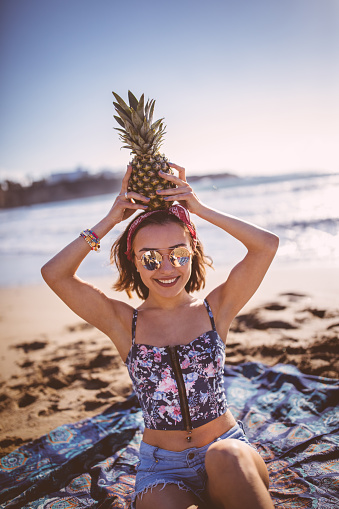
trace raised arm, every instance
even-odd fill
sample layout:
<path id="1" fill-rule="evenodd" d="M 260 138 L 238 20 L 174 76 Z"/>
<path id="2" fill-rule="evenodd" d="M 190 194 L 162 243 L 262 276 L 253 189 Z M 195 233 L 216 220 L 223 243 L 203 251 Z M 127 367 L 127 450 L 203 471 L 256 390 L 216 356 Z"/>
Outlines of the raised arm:
<path id="1" fill-rule="evenodd" d="M 217 211 L 208 207 L 202 206 L 199 212 L 199 216 L 220 228 L 241 242 L 247 248 L 247 253 L 243 259 L 232 269 L 226 281 L 213 290 L 209 297 L 210 302 L 221 319 L 222 323 L 228 328 L 232 320 L 253 295 L 261 283 L 277 251 L 279 240 L 277 236 L 268 231 L 229 215 Z"/>
<path id="2" fill-rule="evenodd" d="M 170 180 L 177 184 L 178 188 L 160 191 L 161 195 L 167 195 L 168 199 L 181 201 L 191 212 L 220 228 L 243 244 L 248 249 L 244 259 L 234 267 L 225 281 L 210 293 L 208 299 L 213 309 L 216 320 L 220 325 L 218 329 L 221 335 L 226 336 L 231 321 L 257 290 L 273 259 L 278 248 L 279 240 L 275 234 L 230 215 L 215 210 L 202 204 L 190 186 L 186 181 L 184 168 L 171 164 L 179 173 L 179 177 L 163 175 L 165 179 Z"/>
<path id="3" fill-rule="evenodd" d="M 126 312 L 127 304 L 108 298 L 99 290 L 77 276 L 76 272 L 81 263 L 91 250 L 90 246 L 83 237 L 79 236 L 56 255 L 42 267 L 41 272 L 44 279 L 50 287 L 65 303 L 71 309 L 82 318 L 109 336 L 114 342 L 114 336 L 119 336 L 119 329 L 122 325 L 121 318 Z M 100 240 L 117 224 L 131 215 L 138 209 L 146 209 L 147 205 L 139 205 L 130 201 L 131 197 L 147 203 L 149 199 L 133 192 L 128 192 L 128 198 L 126 196 L 128 181 L 131 171 L 130 165 L 122 181 L 121 190 L 108 214 L 91 229 Z"/>

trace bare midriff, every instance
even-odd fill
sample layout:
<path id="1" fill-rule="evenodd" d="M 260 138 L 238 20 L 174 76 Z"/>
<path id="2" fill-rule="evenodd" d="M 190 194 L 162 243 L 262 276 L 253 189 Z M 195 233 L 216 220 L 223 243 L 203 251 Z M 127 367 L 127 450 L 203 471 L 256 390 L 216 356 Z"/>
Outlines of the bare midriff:
<path id="1" fill-rule="evenodd" d="M 147 428 L 144 429 L 143 440 L 147 444 L 167 450 L 179 452 L 192 447 L 202 447 L 208 444 L 226 432 L 234 426 L 236 422 L 231 412 L 228 409 L 227 412 L 219 417 L 197 428 L 193 429 L 190 434 L 190 442 L 187 441 L 187 431 L 181 431 L 154 430 Z"/>

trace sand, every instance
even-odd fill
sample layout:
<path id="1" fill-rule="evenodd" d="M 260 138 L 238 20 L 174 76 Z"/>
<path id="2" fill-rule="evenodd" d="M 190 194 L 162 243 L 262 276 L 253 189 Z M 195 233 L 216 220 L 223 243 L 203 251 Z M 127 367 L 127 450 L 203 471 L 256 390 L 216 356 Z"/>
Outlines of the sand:
<path id="1" fill-rule="evenodd" d="M 34 286 L 0 289 L 1 312 L 0 317 L 0 329 L 2 345 L 0 360 L 0 456 L 6 454 L 25 442 L 35 439 L 60 425 L 92 416 L 102 411 L 114 402 L 121 401 L 131 392 L 131 384 L 126 370 L 113 344 L 101 333 L 78 318 L 43 284 Z M 228 338 L 226 363 L 233 364 L 255 360 L 271 365 L 282 362 L 297 365 L 303 372 L 317 376 L 338 377 L 339 371 L 338 347 L 339 325 L 339 268 L 301 267 L 277 268 L 273 266 L 256 294 L 233 322 Z M 208 284 L 201 297 L 225 278 L 219 267 L 215 272 L 210 272 Z M 101 280 L 94 283 L 113 297 L 109 280 Z M 128 300 L 127 296 L 118 293 L 117 298 Z M 130 303 L 136 307 L 139 301 L 135 299 Z"/>

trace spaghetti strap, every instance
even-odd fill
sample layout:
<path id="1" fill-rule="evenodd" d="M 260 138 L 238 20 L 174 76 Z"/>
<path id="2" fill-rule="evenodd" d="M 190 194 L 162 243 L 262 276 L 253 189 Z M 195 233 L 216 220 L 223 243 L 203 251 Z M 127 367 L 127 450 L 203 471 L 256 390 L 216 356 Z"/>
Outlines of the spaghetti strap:
<path id="1" fill-rule="evenodd" d="M 137 309 L 134 309 L 132 323 L 132 345 L 136 344 L 135 343 L 136 327 L 138 312 L 138 310 Z"/>
<path id="2" fill-rule="evenodd" d="M 213 331 L 216 331 L 216 328 L 214 319 L 212 311 L 208 302 L 205 298 L 204 301 L 204 303 L 208 313 L 211 323 Z"/>

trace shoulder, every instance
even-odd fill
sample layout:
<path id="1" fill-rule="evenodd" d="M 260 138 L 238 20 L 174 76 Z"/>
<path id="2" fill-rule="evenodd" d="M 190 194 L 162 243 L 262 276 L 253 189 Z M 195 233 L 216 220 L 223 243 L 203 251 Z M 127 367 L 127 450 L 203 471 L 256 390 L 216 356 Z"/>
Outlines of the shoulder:
<path id="1" fill-rule="evenodd" d="M 109 329 L 106 333 L 115 345 L 123 359 L 124 358 L 126 350 L 128 351 L 131 345 L 132 337 L 132 326 L 133 316 L 135 312 L 135 308 L 127 303 L 113 299 L 108 299 L 112 310 L 112 317 Z"/>
<path id="2" fill-rule="evenodd" d="M 135 308 L 129 304 L 124 302 L 109 298 L 109 303 L 111 307 L 112 311 L 112 315 L 114 316 L 115 328 L 120 324 L 122 328 L 127 328 L 131 325 Z"/>
<path id="3" fill-rule="evenodd" d="M 206 300 L 209 306 L 213 316 L 216 328 L 221 338 L 225 341 L 226 339 L 229 328 L 234 317 L 231 309 L 227 306 L 223 305 L 222 295 L 219 287 L 217 287 L 208 294 L 205 300 Z"/>

